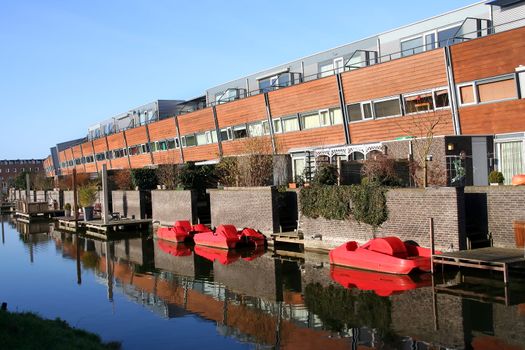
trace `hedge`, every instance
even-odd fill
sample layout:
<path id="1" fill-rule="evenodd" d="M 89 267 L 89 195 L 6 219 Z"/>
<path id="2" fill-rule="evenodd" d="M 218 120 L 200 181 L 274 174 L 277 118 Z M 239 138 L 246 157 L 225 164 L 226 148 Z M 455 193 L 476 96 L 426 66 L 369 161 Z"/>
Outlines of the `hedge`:
<path id="1" fill-rule="evenodd" d="M 387 220 L 388 214 L 385 195 L 387 188 L 374 183 L 365 184 L 348 186 L 312 186 L 301 189 L 300 196 L 301 210 L 303 215 L 307 217 L 314 218 L 322 217 L 329 220 L 347 220 L 353 217 L 356 221 L 368 224 L 374 227 L 379 226 Z"/>

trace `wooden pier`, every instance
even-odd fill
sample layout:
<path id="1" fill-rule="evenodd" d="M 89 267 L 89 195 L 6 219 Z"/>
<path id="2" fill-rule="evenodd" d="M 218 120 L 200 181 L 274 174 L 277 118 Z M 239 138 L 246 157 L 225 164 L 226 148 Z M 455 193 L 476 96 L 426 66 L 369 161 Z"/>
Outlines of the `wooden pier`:
<path id="1" fill-rule="evenodd" d="M 447 265 L 461 267 L 466 267 L 476 269 L 496 271 L 502 272 L 505 285 L 509 283 L 509 268 L 522 265 L 525 266 L 525 257 L 524 250 L 520 249 L 504 248 L 489 247 L 483 248 L 453 252 L 448 252 L 440 254 L 433 254 L 432 259 L 433 265 Z"/>
<path id="2" fill-rule="evenodd" d="M 301 244 L 299 245 L 304 244 L 304 238 L 302 234 L 296 231 L 293 231 L 289 232 L 283 232 L 275 233 L 271 234 L 272 240 L 274 244 L 277 243 L 284 243 Z"/>

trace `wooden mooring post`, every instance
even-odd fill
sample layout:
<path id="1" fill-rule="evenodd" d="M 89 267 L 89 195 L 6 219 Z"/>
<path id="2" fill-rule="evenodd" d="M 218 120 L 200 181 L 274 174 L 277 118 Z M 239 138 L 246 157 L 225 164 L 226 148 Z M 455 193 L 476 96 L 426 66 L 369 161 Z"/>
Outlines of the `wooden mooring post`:
<path id="1" fill-rule="evenodd" d="M 73 202 L 74 202 L 73 206 L 74 214 L 74 226 L 76 232 L 78 228 L 78 215 L 77 196 L 77 174 L 76 169 L 73 169 L 72 178 L 73 198 Z"/>
<path id="2" fill-rule="evenodd" d="M 433 259 L 435 252 L 435 246 L 434 227 L 434 220 L 431 216 L 431 218 L 429 218 L 429 230 L 431 250 L 431 273 L 434 274 L 434 259 Z"/>

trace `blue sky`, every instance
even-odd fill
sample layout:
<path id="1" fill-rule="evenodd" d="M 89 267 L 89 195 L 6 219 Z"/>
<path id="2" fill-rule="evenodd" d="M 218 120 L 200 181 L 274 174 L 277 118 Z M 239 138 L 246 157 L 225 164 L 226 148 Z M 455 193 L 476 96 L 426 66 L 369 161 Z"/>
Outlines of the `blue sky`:
<path id="1" fill-rule="evenodd" d="M 84 136 L 89 125 L 156 99 L 185 99 L 203 95 L 205 88 L 282 63 L 473 3 L 475 0 L 335 1 L 273 0 L 255 1 L 93 0 L 88 1 L 28 0 L 1 0 L 0 6 L 0 158 L 43 158 L 49 154 L 49 147 L 59 142 Z"/>

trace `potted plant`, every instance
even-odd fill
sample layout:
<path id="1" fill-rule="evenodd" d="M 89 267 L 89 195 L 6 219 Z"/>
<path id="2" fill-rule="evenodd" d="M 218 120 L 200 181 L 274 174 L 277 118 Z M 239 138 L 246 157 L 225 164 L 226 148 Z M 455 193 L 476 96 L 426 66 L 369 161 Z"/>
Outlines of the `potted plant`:
<path id="1" fill-rule="evenodd" d="M 65 211 L 64 215 L 67 217 L 70 217 L 71 215 L 71 209 L 72 207 L 70 203 L 66 203 L 64 206 L 64 213 Z"/>
<path id="2" fill-rule="evenodd" d="M 83 209 L 84 217 L 84 221 L 88 221 L 93 220 L 94 204 L 95 204 L 98 192 L 96 186 L 89 184 L 79 188 L 79 204 Z"/>
<path id="3" fill-rule="evenodd" d="M 504 177 L 502 173 L 498 171 L 491 171 L 491 172 L 489 175 L 488 179 L 491 186 L 497 186 L 504 183 Z"/>

